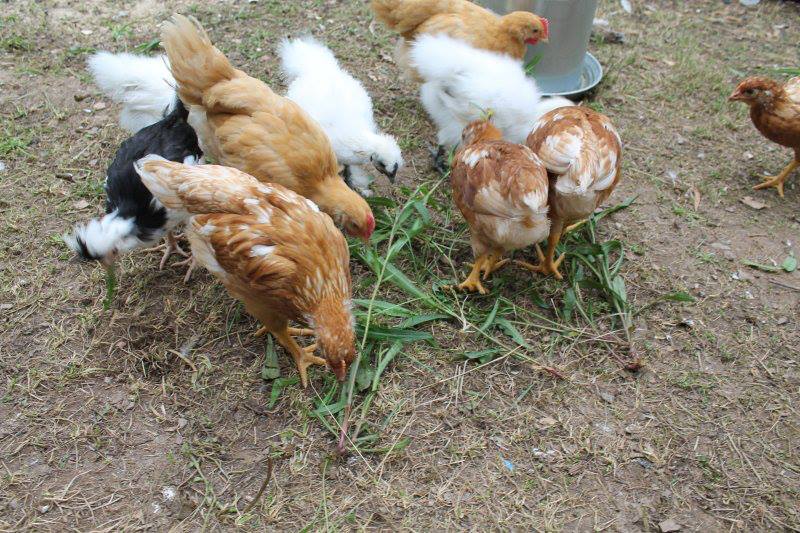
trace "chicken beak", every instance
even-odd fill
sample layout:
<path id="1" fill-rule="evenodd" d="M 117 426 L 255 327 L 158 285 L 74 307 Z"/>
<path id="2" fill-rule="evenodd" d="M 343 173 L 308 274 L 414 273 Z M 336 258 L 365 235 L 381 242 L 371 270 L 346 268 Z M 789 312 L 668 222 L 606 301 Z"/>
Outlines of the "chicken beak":
<path id="1" fill-rule="evenodd" d="M 395 164 L 392 171 L 386 173 L 387 178 L 389 179 L 390 183 L 394 184 L 396 179 L 396 175 L 398 171 L 398 166 L 399 165 Z"/>
<path id="2" fill-rule="evenodd" d="M 741 93 L 737 90 L 729 96 L 728 101 L 738 101 L 742 99 L 741 97 Z"/>

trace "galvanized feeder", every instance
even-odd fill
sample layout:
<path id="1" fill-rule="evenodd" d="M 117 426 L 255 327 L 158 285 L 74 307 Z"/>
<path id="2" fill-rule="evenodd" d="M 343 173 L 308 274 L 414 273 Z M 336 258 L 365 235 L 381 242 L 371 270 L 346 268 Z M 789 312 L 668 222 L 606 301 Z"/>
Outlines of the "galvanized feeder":
<path id="1" fill-rule="evenodd" d="M 549 42 L 529 46 L 525 59 L 526 64 L 536 62 L 532 74 L 544 95 L 576 98 L 596 86 L 601 80 L 603 73 L 600 63 L 587 50 L 598 0 L 481 0 L 477 2 L 498 14 L 502 15 L 515 11 L 529 11 L 548 19 L 550 31 Z"/>

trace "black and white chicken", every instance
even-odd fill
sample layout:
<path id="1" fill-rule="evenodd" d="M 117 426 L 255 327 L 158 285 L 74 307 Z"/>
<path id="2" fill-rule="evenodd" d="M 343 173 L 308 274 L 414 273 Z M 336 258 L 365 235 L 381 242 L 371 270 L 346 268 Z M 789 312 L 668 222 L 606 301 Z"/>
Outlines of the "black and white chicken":
<path id="1" fill-rule="evenodd" d="M 190 164 L 201 164 L 203 154 L 199 146 L 196 133 L 187 122 L 188 111 L 177 98 L 172 110 L 159 121 L 140 130 L 121 145 L 107 171 L 105 189 L 107 195 L 105 216 L 76 225 L 72 234 L 65 235 L 64 240 L 71 249 L 83 259 L 98 261 L 108 268 L 124 253 L 156 243 L 167 236 L 166 250 L 160 265 L 162 269 L 173 250 L 186 254 L 176 245 L 172 230 L 183 221 L 183 214 L 167 209 L 160 204 L 142 182 L 134 167 L 134 163 L 148 154 L 155 154 L 168 160 Z"/>

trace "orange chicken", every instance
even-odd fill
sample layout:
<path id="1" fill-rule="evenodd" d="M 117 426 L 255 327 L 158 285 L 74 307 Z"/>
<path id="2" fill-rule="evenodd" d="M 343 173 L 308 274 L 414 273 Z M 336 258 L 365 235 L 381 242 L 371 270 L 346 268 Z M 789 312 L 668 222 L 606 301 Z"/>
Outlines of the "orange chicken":
<path id="1" fill-rule="evenodd" d="M 564 256 L 555 259 L 555 249 L 567 225 L 588 218 L 601 203 L 607 199 L 619 182 L 621 163 L 621 138 L 607 117 L 584 106 L 557 108 L 543 115 L 535 124 L 526 142 L 527 146 L 537 154 L 547 169 L 549 180 L 549 215 L 551 222 L 547 253 L 543 254 L 537 243 L 538 265 L 523 265 L 532 270 L 562 279 L 559 268 Z"/>
<path id="2" fill-rule="evenodd" d="M 471 231 L 471 243 L 475 259 L 471 272 L 466 280 L 459 285 L 460 289 L 483 294 L 487 292 L 481 282 L 481 272 L 485 281 L 496 270 L 508 262 L 503 257 L 506 253 L 540 242 L 547 236 L 550 224 L 547 217 L 547 173 L 539 158 L 527 147 L 503 141 L 500 131 L 487 119 L 471 122 L 464 130 L 461 147 L 453 158 L 451 181 L 455 203 L 467 221 Z"/>
<path id="3" fill-rule="evenodd" d="M 313 201 L 349 234 L 368 240 L 375 227 L 374 217 L 368 205 L 361 196 L 349 188 L 338 174 L 338 164 L 329 140 L 321 127 L 296 103 L 275 93 L 263 82 L 233 67 L 226 57 L 212 44 L 204 30 L 196 20 L 177 15 L 163 27 L 162 37 L 181 100 L 191 108 L 191 118 L 206 151 L 216 162 L 239 169 L 264 182 L 278 183 Z"/>
<path id="4" fill-rule="evenodd" d="M 397 49 L 397 63 L 414 78 L 419 79 L 410 64 L 408 47 L 417 36 L 424 34 L 444 34 L 464 41 L 475 47 L 508 55 L 521 60 L 525 54 L 527 44 L 535 44 L 541 41 L 547 41 L 549 30 L 547 20 L 532 13 L 524 11 L 513 12 L 501 17 L 486 9 L 466 0 L 372 0 L 372 9 L 378 19 L 401 36 Z"/>
<path id="5" fill-rule="evenodd" d="M 741 82 L 730 97 L 730 101 L 741 101 L 749 105 L 751 120 L 762 135 L 771 141 L 794 150 L 794 159 L 776 176 L 762 176 L 763 182 L 753 189 L 776 188 L 780 196 L 784 198 L 784 184 L 789 175 L 800 166 L 800 77 L 792 78 L 784 84 L 766 78 L 752 77 Z"/>
<path id="6" fill-rule="evenodd" d="M 351 309 L 351 283 L 348 248 L 345 240 L 328 215 L 321 212 L 313 202 L 278 184 L 264 184 L 239 170 L 215 165 L 190 166 L 165 160 L 158 156 L 150 155 L 136 162 L 136 169 L 144 184 L 164 206 L 190 216 L 186 231 L 196 261 L 221 280 L 231 295 L 243 302 L 248 312 L 263 324 L 262 332 L 269 332 L 294 358 L 304 387 L 308 384 L 307 369 L 310 365 L 327 365 L 340 381 L 344 380 L 348 366 L 355 358 L 354 321 Z M 313 334 L 318 344 L 301 348 L 292 335 Z M 288 328 L 290 320 L 307 323 L 313 330 Z M 318 345 L 325 359 L 312 355 Z"/>

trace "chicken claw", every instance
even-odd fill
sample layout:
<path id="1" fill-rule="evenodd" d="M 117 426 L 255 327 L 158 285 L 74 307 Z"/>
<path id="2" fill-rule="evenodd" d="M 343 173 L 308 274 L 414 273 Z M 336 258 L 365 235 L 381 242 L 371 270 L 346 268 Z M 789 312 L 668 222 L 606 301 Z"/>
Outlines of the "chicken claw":
<path id="1" fill-rule="evenodd" d="M 316 348 L 316 344 L 300 349 L 300 352 L 296 355 L 292 354 L 300 376 L 302 387 L 306 388 L 308 384 L 307 369 L 309 366 L 314 365 L 327 366 L 325 359 L 312 355 Z"/>
<path id="2" fill-rule="evenodd" d="M 794 160 L 780 173 L 776 176 L 761 176 L 763 183 L 757 185 L 752 188 L 755 190 L 759 190 L 773 187 L 776 188 L 780 197 L 784 199 L 784 183 L 791 173 L 800 166 L 800 161 Z"/>
<path id="3" fill-rule="evenodd" d="M 490 255 L 486 254 L 477 258 L 467 279 L 456 287 L 459 289 L 470 292 L 478 292 L 483 295 L 489 293 L 481 283 L 480 278 L 483 269 L 486 262 L 490 260 Z"/>
<path id="4" fill-rule="evenodd" d="M 539 261 L 539 265 L 534 265 L 528 262 L 520 260 L 515 260 L 514 263 L 528 270 L 545 275 L 553 275 L 558 280 L 562 280 L 564 276 L 560 273 L 559 268 L 566 254 L 562 254 L 558 259 L 554 260 L 553 259 L 554 252 L 551 254 L 549 249 L 546 257 L 542 251 L 541 248 L 537 243 L 536 250 Z"/>
<path id="5" fill-rule="evenodd" d="M 183 250 L 178 244 L 174 235 L 171 231 L 166 233 L 166 242 L 153 248 L 143 250 L 149 252 L 164 250 L 164 254 L 159 265 L 159 270 L 163 270 L 169 257 L 175 252 L 184 257 L 191 257 L 191 254 Z"/>

